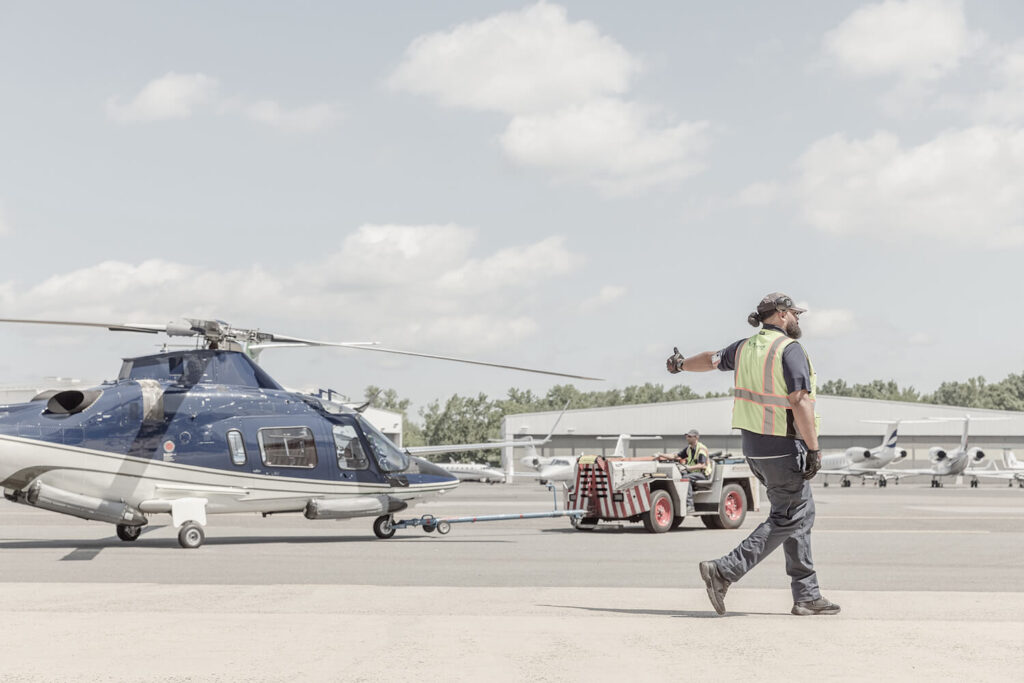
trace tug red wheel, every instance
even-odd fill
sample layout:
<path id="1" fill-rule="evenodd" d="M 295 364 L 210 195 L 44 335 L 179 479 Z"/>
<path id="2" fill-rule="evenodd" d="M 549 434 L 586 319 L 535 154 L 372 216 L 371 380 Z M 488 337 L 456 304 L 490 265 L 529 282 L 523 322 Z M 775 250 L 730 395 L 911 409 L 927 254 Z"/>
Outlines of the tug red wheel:
<path id="1" fill-rule="evenodd" d="M 723 490 L 719 516 L 719 520 L 721 524 L 720 528 L 731 529 L 735 529 L 742 525 L 746 514 L 746 498 L 743 490 L 738 484 L 728 484 Z"/>
<path id="2" fill-rule="evenodd" d="M 674 506 L 670 495 L 666 492 L 662 490 L 657 490 L 652 492 L 650 504 L 650 510 L 644 515 L 643 520 L 644 525 L 647 531 L 651 533 L 664 533 L 670 529 L 674 520 Z"/>

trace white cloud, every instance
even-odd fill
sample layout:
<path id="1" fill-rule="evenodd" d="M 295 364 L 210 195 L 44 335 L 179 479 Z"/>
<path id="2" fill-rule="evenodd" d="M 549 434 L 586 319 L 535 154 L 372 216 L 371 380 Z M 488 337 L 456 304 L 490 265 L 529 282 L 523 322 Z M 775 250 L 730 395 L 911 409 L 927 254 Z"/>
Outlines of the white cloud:
<path id="1" fill-rule="evenodd" d="M 709 143 L 707 122 L 682 122 L 661 126 L 654 123 L 652 111 L 644 106 L 618 100 L 604 99 L 573 106 L 550 113 L 516 116 L 501 137 L 501 145 L 507 155 L 520 164 L 545 168 L 551 171 L 557 180 L 572 180 L 592 184 L 610 194 L 627 193 L 657 184 L 681 179 L 698 173 L 703 167 L 702 156 Z"/>
<path id="2" fill-rule="evenodd" d="M 866 236 L 889 240 L 919 238 L 976 247 L 1016 247 L 1024 244 L 1024 149 L 1024 129 L 979 126 L 944 132 L 932 141 L 905 149 L 895 135 L 882 131 L 865 140 L 852 140 L 837 134 L 814 143 L 800 158 L 796 193 L 806 221 L 814 227 L 835 234 Z"/>
<path id="3" fill-rule="evenodd" d="M 316 272 L 319 279 L 328 284 L 347 288 L 411 286 L 426 280 L 432 281 L 442 274 L 456 271 L 469 260 L 469 254 L 477 235 L 476 230 L 456 225 L 364 225 L 344 239 L 340 250 L 330 254 L 317 264 L 307 266 L 308 272 Z"/>
<path id="4" fill-rule="evenodd" d="M 134 264 L 110 260 L 54 276 L 27 288 L 0 282 L 0 303 L 9 317 L 160 323 L 182 316 L 224 319 L 238 326 L 305 325 L 306 329 L 274 328 L 283 334 L 307 335 L 309 320 L 328 320 L 336 339 L 365 341 L 368 335 L 401 349 L 414 343 L 418 349 L 442 348 L 458 353 L 493 349 L 535 335 L 539 327 L 531 308 L 552 278 L 564 277 L 583 261 L 557 237 L 477 256 L 472 254 L 477 231 L 455 225 L 435 226 L 365 225 L 346 237 L 340 246 L 309 263 L 273 269 L 257 265 L 239 268 L 207 269 L 159 259 Z"/>
<path id="5" fill-rule="evenodd" d="M 907 81 L 927 81 L 937 79 L 954 70 L 982 39 L 968 30 L 961 0 L 886 0 L 881 3 L 867 5 L 856 10 L 824 37 L 824 48 L 843 69 L 856 76 L 896 76 Z"/>
<path id="6" fill-rule="evenodd" d="M 582 264 L 582 257 L 567 250 L 564 245 L 564 238 L 555 236 L 529 246 L 506 248 L 485 259 L 472 259 L 457 269 L 446 273 L 439 279 L 439 284 L 447 290 L 488 291 L 526 285 L 569 273 Z"/>
<path id="7" fill-rule="evenodd" d="M 609 285 L 602 287 L 598 294 L 583 301 L 580 305 L 580 310 L 587 312 L 602 308 L 619 300 L 628 292 L 627 288 L 621 286 Z"/>
<path id="8" fill-rule="evenodd" d="M 298 132 L 312 132 L 329 127 L 341 119 L 341 108 L 338 104 L 320 103 L 289 108 L 269 99 L 254 101 L 222 95 L 218 79 L 202 74 L 178 74 L 171 72 L 146 84 L 139 93 L 126 104 L 122 104 L 119 96 L 108 98 L 106 107 L 109 118 L 121 123 L 189 118 L 202 112 L 215 112 L 221 114 L 238 114 L 256 122 L 283 130 Z"/>
<path id="9" fill-rule="evenodd" d="M 588 21 L 570 22 L 564 7 L 541 2 L 518 11 L 502 13 L 480 21 L 461 24 L 448 31 L 429 34 L 415 39 L 387 83 L 394 89 L 435 97 L 442 105 L 509 114 L 510 120 L 499 141 L 503 151 L 514 163 L 548 170 L 556 181 L 571 181 L 595 186 L 610 195 L 627 194 L 658 184 L 680 180 L 703 170 L 702 156 L 709 139 L 706 122 L 689 122 L 667 117 L 660 120 L 654 109 L 623 99 L 635 74 L 639 73 L 642 62 Z"/>
<path id="10" fill-rule="evenodd" d="M 1004 123 L 1024 119 L 1024 45 L 1017 45 L 1016 47 L 1005 52 L 1000 58 L 995 75 L 999 82 L 998 89 L 986 91 L 973 100 L 972 112 L 976 119 Z"/>
<path id="11" fill-rule="evenodd" d="M 507 347 L 525 340 L 534 335 L 540 326 L 529 316 L 518 316 L 514 318 L 506 318 L 492 313 L 468 314 L 467 315 L 443 316 L 414 327 L 412 331 L 416 338 L 445 343 L 453 339 L 472 340 L 473 347 L 483 349 Z"/>
<path id="12" fill-rule="evenodd" d="M 219 86 L 216 79 L 201 73 L 189 74 L 179 74 L 171 72 L 146 84 L 139 93 L 126 104 L 121 104 L 120 97 L 116 96 L 109 98 L 107 102 L 107 113 L 113 119 L 120 122 L 147 121 L 190 118 L 196 110 L 206 106 L 214 101 Z"/>
<path id="13" fill-rule="evenodd" d="M 444 105 L 505 112 L 511 114 L 545 111 L 603 96 L 620 94 L 628 90 L 630 78 L 639 70 L 639 61 L 612 39 L 601 34 L 596 26 L 587 21 L 569 22 L 565 8 L 555 5 L 540 3 L 519 11 L 502 13 L 478 22 L 460 24 L 450 31 L 420 36 L 407 48 L 404 59 L 387 82 L 392 88 L 435 97 Z"/>
<path id="14" fill-rule="evenodd" d="M 807 308 L 808 312 L 800 318 L 800 324 L 806 334 L 819 338 L 839 337 L 857 331 L 859 327 L 854 313 L 847 309 L 815 309 L 802 301 L 799 306 Z"/>

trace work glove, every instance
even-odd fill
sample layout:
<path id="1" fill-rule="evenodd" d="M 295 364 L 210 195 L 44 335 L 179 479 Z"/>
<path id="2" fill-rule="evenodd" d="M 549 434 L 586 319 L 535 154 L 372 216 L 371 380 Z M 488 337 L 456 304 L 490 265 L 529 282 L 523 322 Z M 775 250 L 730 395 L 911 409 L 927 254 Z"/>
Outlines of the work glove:
<path id="1" fill-rule="evenodd" d="M 666 368 L 670 373 L 675 374 L 681 371 L 684 359 L 684 356 L 679 351 L 677 347 L 673 348 L 674 353 L 666 361 Z"/>
<path id="2" fill-rule="evenodd" d="M 803 480 L 811 480 L 821 468 L 821 450 L 808 450 L 805 455 L 805 460 L 803 476 Z"/>

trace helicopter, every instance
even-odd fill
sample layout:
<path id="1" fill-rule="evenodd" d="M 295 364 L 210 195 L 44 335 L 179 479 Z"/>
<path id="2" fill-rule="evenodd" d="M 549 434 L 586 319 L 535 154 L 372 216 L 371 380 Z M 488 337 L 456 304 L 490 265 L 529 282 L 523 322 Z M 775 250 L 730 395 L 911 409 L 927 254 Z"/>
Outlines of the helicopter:
<path id="1" fill-rule="evenodd" d="M 170 514 L 180 547 L 192 550 L 203 545 L 208 514 L 251 512 L 264 514 L 299 513 L 312 520 L 374 517 L 373 532 L 379 538 L 389 538 L 395 534 L 394 513 L 456 488 L 459 480 L 446 470 L 395 445 L 357 410 L 320 397 L 286 390 L 257 364 L 258 355 L 267 348 L 315 346 L 341 347 L 436 359 L 588 380 L 599 378 L 382 347 L 376 342 L 326 342 L 233 327 L 224 321 L 187 318 L 161 325 L 0 318 L 5 323 L 79 326 L 192 338 L 195 347 L 124 359 L 117 378 L 92 388 L 45 391 L 26 403 L 0 405 L 0 485 L 6 500 L 84 519 L 114 524 L 118 538 L 128 543 L 138 539 L 152 514 Z M 475 449 L 479 444 L 428 447 L 434 452 Z M 488 447 L 525 446 L 529 439 L 491 443 Z"/>

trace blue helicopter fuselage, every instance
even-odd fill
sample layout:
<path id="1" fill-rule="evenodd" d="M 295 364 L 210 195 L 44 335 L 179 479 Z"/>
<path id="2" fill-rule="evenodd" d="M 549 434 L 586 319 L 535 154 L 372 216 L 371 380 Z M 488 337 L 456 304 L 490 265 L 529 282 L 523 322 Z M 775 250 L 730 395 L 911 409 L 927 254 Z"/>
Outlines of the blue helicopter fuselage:
<path id="1" fill-rule="evenodd" d="M 284 478 L 402 488 L 419 485 L 456 484 L 454 476 L 425 460 L 408 456 L 355 411 L 302 394 L 286 391 L 242 352 L 222 350 L 190 350 L 125 359 L 118 379 L 89 390 L 46 392 L 27 403 L 0 407 L 0 435 L 151 461 L 264 478 Z M 0 487 L 15 490 L 25 487 L 39 471 L 21 462 L 18 468 L 0 467 Z"/>

